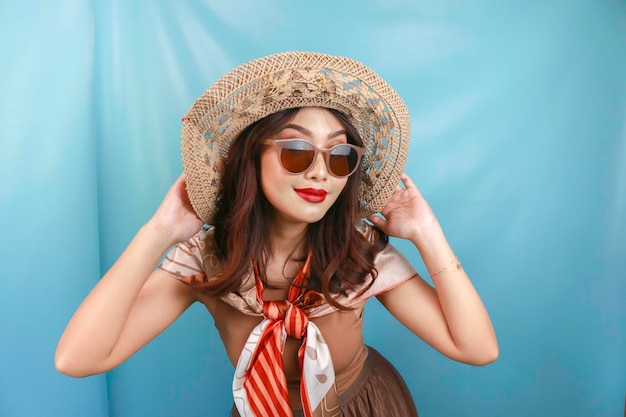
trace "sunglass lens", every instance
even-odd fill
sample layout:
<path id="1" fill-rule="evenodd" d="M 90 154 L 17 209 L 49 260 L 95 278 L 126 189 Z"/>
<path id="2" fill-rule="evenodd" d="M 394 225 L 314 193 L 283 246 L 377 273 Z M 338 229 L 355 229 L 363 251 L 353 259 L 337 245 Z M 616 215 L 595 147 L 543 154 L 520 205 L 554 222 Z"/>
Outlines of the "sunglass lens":
<path id="1" fill-rule="evenodd" d="M 341 177 L 349 175 L 354 171 L 358 162 L 358 155 L 355 149 L 347 145 L 338 145 L 333 148 L 330 155 L 330 169 L 334 175 Z"/>
<path id="2" fill-rule="evenodd" d="M 314 158 L 315 153 L 313 147 L 309 144 L 303 141 L 297 141 L 284 145 L 281 154 L 281 163 L 286 170 L 292 173 L 300 173 L 305 171 L 311 164 Z"/>

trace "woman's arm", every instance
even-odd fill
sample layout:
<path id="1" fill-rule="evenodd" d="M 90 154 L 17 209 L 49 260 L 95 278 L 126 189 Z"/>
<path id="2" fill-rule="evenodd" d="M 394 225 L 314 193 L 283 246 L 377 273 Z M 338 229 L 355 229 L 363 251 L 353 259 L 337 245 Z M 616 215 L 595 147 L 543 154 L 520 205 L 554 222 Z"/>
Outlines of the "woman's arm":
<path id="1" fill-rule="evenodd" d="M 66 328 L 58 344 L 55 356 L 55 367 L 63 373 L 77 378 L 107 371 L 121 363 L 159 334 L 196 300 L 190 287 L 172 278 L 162 271 L 154 269 L 166 250 L 174 244 L 189 239 L 203 224 L 195 215 L 189 204 L 185 189 L 184 179 L 182 175 L 172 187 L 151 220 L 143 226 L 120 257 L 89 294 L 76 311 Z"/>
<path id="2" fill-rule="evenodd" d="M 386 218 L 374 217 L 369 218 L 373 223 L 391 236 L 408 239 L 416 246 L 434 283 L 434 288 L 418 277 L 378 296 L 382 304 L 401 322 L 414 333 L 443 354 L 459 361 L 475 365 L 483 365 L 495 361 L 498 355 L 498 345 L 494 330 L 487 312 L 480 298 L 464 270 L 458 266 L 455 255 L 450 247 L 438 222 L 424 198 L 406 174 L 403 174 L 402 180 L 406 188 L 399 187 L 381 213 Z"/>

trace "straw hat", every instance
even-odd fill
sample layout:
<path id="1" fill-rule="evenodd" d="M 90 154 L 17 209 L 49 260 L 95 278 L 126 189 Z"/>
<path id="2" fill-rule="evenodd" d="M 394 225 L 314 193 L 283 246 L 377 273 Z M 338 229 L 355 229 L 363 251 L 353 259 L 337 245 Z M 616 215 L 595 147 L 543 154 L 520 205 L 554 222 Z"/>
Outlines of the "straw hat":
<path id="1" fill-rule="evenodd" d="M 385 81 L 364 65 L 352 59 L 311 52 L 286 52 L 272 55 L 243 64 L 226 74 L 201 95 L 182 120 L 182 159 L 190 201 L 197 214 L 205 223 L 210 224 L 215 213 L 217 196 L 220 192 L 220 180 L 222 173 L 222 163 L 228 154 L 232 142 L 246 127 L 270 114 L 289 108 L 315 106 L 335 109 L 344 113 L 361 135 L 366 151 L 361 163 L 361 182 L 359 192 L 359 215 L 364 218 L 381 210 L 394 192 L 406 162 L 410 136 L 410 120 L 407 108 L 401 98 Z"/>

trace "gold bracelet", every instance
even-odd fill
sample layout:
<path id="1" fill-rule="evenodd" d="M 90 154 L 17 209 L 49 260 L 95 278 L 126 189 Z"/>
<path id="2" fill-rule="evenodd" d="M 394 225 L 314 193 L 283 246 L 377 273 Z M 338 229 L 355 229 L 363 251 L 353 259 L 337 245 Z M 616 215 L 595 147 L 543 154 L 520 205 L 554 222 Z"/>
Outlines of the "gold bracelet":
<path id="1" fill-rule="evenodd" d="M 448 264 L 441 269 L 431 274 L 430 273 L 431 278 L 441 273 L 448 272 L 457 272 L 462 270 L 462 266 L 460 262 L 458 260 L 458 256 L 455 256 L 453 260 Z M 455 265 L 454 269 L 450 269 L 451 265 Z"/>

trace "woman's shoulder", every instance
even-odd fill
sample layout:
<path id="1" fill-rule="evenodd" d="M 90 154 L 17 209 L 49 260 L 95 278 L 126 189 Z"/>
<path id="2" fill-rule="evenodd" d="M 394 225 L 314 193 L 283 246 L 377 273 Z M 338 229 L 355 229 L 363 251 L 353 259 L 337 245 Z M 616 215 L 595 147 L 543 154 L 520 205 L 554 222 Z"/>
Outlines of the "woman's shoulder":
<path id="1" fill-rule="evenodd" d="M 215 228 L 208 226 L 199 231 L 194 237 L 195 238 L 193 244 L 198 245 L 198 251 L 203 269 L 209 279 L 220 271 L 219 252 L 215 237 Z"/>
<path id="2" fill-rule="evenodd" d="M 179 278 L 199 275 L 203 274 L 209 278 L 218 273 L 220 269 L 220 265 L 217 246 L 214 235 L 214 229 L 211 227 L 204 227 L 189 239 L 176 245 L 167 253 L 160 266 L 161 269 Z"/>
<path id="3" fill-rule="evenodd" d="M 372 277 L 374 279 L 372 284 L 368 290 L 363 294 L 366 298 L 374 296 L 386 291 L 417 275 L 413 266 L 407 259 L 389 240 L 388 236 L 374 226 L 363 221 L 358 229 L 373 243 L 377 241 L 383 243 L 374 258 L 374 265 L 376 270 Z M 361 299 L 361 296 L 356 299 Z"/>

